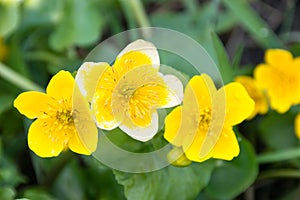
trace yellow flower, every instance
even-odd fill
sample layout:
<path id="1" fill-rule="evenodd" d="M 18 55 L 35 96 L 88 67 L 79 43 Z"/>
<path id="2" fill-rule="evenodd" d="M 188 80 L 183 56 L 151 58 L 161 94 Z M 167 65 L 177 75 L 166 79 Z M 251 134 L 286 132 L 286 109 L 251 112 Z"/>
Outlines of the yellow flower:
<path id="1" fill-rule="evenodd" d="M 270 101 L 270 106 L 279 113 L 283 113 L 290 109 L 291 106 L 300 103 L 300 93 L 296 91 L 300 91 L 300 56 L 294 59 L 291 53 L 285 50 L 277 49 L 271 49 L 266 51 L 265 55 L 265 59 L 266 63 L 257 66 L 254 72 L 254 76 L 260 86 L 265 89 Z"/>
<path id="2" fill-rule="evenodd" d="M 6 58 L 7 54 L 7 48 L 3 41 L 3 39 L 4 38 L 0 37 L 0 61 L 2 61 Z"/>
<path id="3" fill-rule="evenodd" d="M 76 80 L 82 92 L 91 103 L 91 108 L 97 125 L 100 129 L 111 130 L 118 127 L 134 139 L 141 141 L 148 141 L 157 133 L 159 122 L 157 110 L 159 108 L 173 107 L 181 103 L 183 96 L 183 86 L 179 79 L 171 75 L 167 75 L 163 76 L 159 71 L 160 62 L 158 53 L 156 48 L 152 43 L 141 40 L 136 40 L 125 47 L 117 57 L 112 67 L 108 64 L 103 62 L 98 63 L 88 62 L 83 64 L 77 72 Z"/>
<path id="4" fill-rule="evenodd" d="M 238 82 L 231 83 L 217 90 L 211 78 L 205 74 L 193 77 L 188 83 L 184 94 L 183 105 L 176 108 L 165 118 L 165 131 L 164 136 L 169 142 L 178 147 L 182 147 L 186 157 L 190 160 L 198 162 L 202 162 L 210 158 L 215 158 L 219 159 L 230 160 L 239 154 L 239 146 L 235 134 L 232 129 L 232 126 L 239 124 L 249 116 L 253 111 L 254 107 L 254 103 L 243 86 Z"/>
<path id="5" fill-rule="evenodd" d="M 256 80 L 248 76 L 237 76 L 235 79 L 235 81 L 241 83 L 245 88 L 250 96 L 254 101 L 255 103 L 255 107 L 252 113 L 247 119 L 251 119 L 255 117 L 258 114 L 263 114 L 267 113 L 268 109 L 268 101 L 263 91 L 259 86 L 256 81 Z"/>
<path id="6" fill-rule="evenodd" d="M 299 140 L 300 138 L 300 114 L 298 114 L 295 119 L 295 125 L 294 126 L 296 135 Z"/>
<path id="7" fill-rule="evenodd" d="M 37 118 L 30 126 L 28 134 L 28 144 L 30 149 L 36 154 L 41 157 L 51 157 L 59 155 L 64 149 L 68 148 L 76 153 L 89 155 L 96 149 L 98 134 L 96 126 L 94 124 L 90 114 L 88 104 L 75 85 L 74 79 L 70 73 L 65 71 L 59 71 L 50 81 L 46 90 L 46 94 L 41 92 L 31 91 L 22 93 L 14 100 L 14 107 L 16 107 L 20 113 L 31 119 Z M 75 104 L 76 106 L 76 110 L 72 109 Z"/>

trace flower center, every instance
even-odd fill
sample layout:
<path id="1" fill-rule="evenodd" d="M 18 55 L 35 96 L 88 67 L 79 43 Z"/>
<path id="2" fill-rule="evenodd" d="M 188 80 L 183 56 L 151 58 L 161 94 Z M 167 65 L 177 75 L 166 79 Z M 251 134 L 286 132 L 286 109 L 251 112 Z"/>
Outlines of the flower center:
<path id="1" fill-rule="evenodd" d="M 199 123 L 198 127 L 203 130 L 207 130 L 210 124 L 211 120 L 211 109 L 209 108 L 203 108 L 205 109 L 201 109 L 200 112 L 200 116 Z"/>

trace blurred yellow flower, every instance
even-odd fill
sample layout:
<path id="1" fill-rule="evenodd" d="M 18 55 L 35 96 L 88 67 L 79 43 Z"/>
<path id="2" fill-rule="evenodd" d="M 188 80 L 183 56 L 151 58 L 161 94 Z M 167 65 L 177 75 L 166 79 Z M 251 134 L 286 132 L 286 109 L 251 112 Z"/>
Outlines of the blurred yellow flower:
<path id="1" fill-rule="evenodd" d="M 257 66 L 254 72 L 254 76 L 260 86 L 265 89 L 270 101 L 270 106 L 279 113 L 283 113 L 289 110 L 291 106 L 300 103 L 300 92 L 296 92 L 300 90 L 300 57 L 294 58 L 291 53 L 285 50 L 279 49 L 268 49 L 265 54 L 265 59 L 266 63 Z"/>
<path id="2" fill-rule="evenodd" d="M 184 94 L 183 105 L 176 108 L 165 118 L 165 130 L 164 137 L 172 144 L 178 147 L 182 147 L 183 151 L 188 159 L 197 162 L 202 162 L 210 158 L 214 158 L 226 160 L 231 160 L 239 154 L 239 147 L 237 139 L 232 129 L 232 126 L 239 124 L 249 116 L 253 112 L 254 106 L 254 101 L 251 99 L 246 90 L 240 83 L 230 83 L 223 87 L 217 90 L 211 78 L 205 74 L 193 77 L 188 83 Z"/>
<path id="3" fill-rule="evenodd" d="M 7 54 L 7 49 L 6 45 L 5 45 L 2 37 L 0 37 L 0 61 L 2 61 L 6 58 Z"/>
<path id="4" fill-rule="evenodd" d="M 256 81 L 256 80 L 251 77 L 247 76 L 237 76 L 235 79 L 235 81 L 241 83 L 245 88 L 250 96 L 254 101 L 255 103 L 255 107 L 252 113 L 247 119 L 251 119 L 255 117 L 258 114 L 263 114 L 267 113 L 268 109 L 268 101 L 266 96 L 263 91 L 259 86 Z"/>
<path id="5" fill-rule="evenodd" d="M 297 138 L 299 138 L 300 140 L 300 114 L 298 114 L 295 119 L 295 126 L 294 124 L 295 131 Z"/>
<path id="6" fill-rule="evenodd" d="M 98 134 L 97 129 L 92 120 L 92 118 L 88 119 L 89 113 L 88 103 L 85 104 L 83 95 L 81 99 L 79 92 L 76 93 L 75 81 L 71 74 L 65 71 L 59 71 L 50 81 L 46 90 L 46 94 L 41 92 L 31 91 L 22 93 L 14 100 L 14 107 L 16 107 L 20 113 L 31 119 L 37 118 L 30 126 L 28 134 L 28 144 L 30 149 L 36 154 L 41 157 L 49 157 L 58 156 L 64 149 L 69 148 L 76 153 L 89 155 L 96 149 Z M 82 106 L 77 106 L 78 110 L 73 110 L 74 101 Z"/>
<path id="7" fill-rule="evenodd" d="M 157 133 L 159 122 L 157 110 L 159 108 L 173 107 L 181 103 L 183 94 L 183 86 L 179 79 L 172 75 L 162 75 L 159 71 L 160 64 L 159 57 L 156 47 L 152 43 L 141 40 L 136 40 L 125 47 L 117 57 L 112 67 L 109 64 L 101 62 L 99 63 L 87 62 L 82 65 L 77 73 L 76 80 L 82 92 L 91 103 L 91 108 L 97 125 L 100 129 L 111 130 L 118 127 L 134 139 L 141 141 L 148 141 Z"/>

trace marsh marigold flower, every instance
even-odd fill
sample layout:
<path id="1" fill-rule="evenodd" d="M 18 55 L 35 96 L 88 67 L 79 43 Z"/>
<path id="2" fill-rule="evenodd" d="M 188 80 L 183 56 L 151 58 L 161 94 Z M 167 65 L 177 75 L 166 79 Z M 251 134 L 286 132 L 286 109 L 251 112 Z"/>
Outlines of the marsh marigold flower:
<path id="1" fill-rule="evenodd" d="M 267 98 L 262 89 L 257 83 L 256 80 L 251 77 L 247 76 L 237 76 L 235 79 L 235 81 L 241 83 L 245 88 L 250 96 L 254 101 L 255 103 L 255 107 L 252 113 L 247 119 L 251 119 L 253 118 L 258 114 L 263 114 L 267 113 L 268 109 L 268 102 Z"/>
<path id="2" fill-rule="evenodd" d="M 260 86 L 265 89 L 270 101 L 270 106 L 279 113 L 283 113 L 290 109 L 291 106 L 300 103 L 300 56 L 294 59 L 291 53 L 285 50 L 277 49 L 271 49 L 266 51 L 265 56 L 265 63 L 257 66 L 254 72 L 254 76 Z"/>
<path id="3" fill-rule="evenodd" d="M 183 101 L 183 105 L 175 108 L 165 119 L 165 130 L 164 137 L 173 145 L 182 148 L 187 158 L 190 160 L 198 162 L 202 162 L 210 158 L 213 158 L 227 160 L 231 160 L 239 154 L 239 147 L 238 142 L 232 127 L 240 123 L 248 117 L 253 112 L 254 106 L 254 101 L 251 99 L 246 90 L 241 84 L 236 82 L 228 84 L 217 90 L 211 78 L 205 74 L 201 74 L 193 77 L 186 86 Z"/>
<path id="4" fill-rule="evenodd" d="M 76 90 L 74 79 L 70 73 L 65 71 L 59 71 L 50 81 L 46 90 L 46 94 L 41 92 L 31 91 L 22 93 L 14 100 L 14 105 L 20 113 L 31 119 L 37 118 L 31 125 L 28 132 L 28 142 L 29 148 L 39 156 L 42 157 L 51 157 L 59 155 L 67 147 L 74 152 L 88 155 L 95 151 L 97 143 L 98 135 L 97 129 L 94 124 L 89 112 L 89 107 L 83 96 L 79 94 L 79 89 Z M 75 101 L 77 105 L 77 110 L 72 109 Z"/>
<path id="5" fill-rule="evenodd" d="M 294 128 L 295 128 L 295 132 L 298 139 L 300 139 L 300 114 L 298 114 L 295 119 Z"/>
<path id="6" fill-rule="evenodd" d="M 159 108 L 173 107 L 181 103 L 183 94 L 183 86 L 179 79 L 172 75 L 162 75 L 159 71 L 160 64 L 159 57 L 156 47 L 152 43 L 141 40 L 137 40 L 126 46 L 120 53 L 111 67 L 108 63 L 101 62 L 99 63 L 88 62 L 84 63 L 77 72 L 76 80 L 82 92 L 91 103 L 91 109 L 98 127 L 105 130 L 111 130 L 118 127 L 134 139 L 141 141 L 148 141 L 158 132 L 158 114 L 156 110 Z"/>

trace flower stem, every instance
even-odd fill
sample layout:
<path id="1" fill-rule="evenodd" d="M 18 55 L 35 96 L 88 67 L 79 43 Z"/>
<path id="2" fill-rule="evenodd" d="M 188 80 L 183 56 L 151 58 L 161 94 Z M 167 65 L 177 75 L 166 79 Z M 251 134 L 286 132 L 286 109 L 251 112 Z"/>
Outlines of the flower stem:
<path id="1" fill-rule="evenodd" d="M 265 153 L 257 156 L 257 160 L 259 164 L 263 164 L 267 163 L 276 162 L 293 159 L 295 158 L 299 158 L 300 156 L 300 149 L 299 147 L 297 148 L 290 149 L 286 150 L 283 150 L 279 152 Z"/>
<path id="2" fill-rule="evenodd" d="M 13 70 L 11 69 L 7 66 L 0 62 L 0 76 L 4 79 L 8 81 L 18 87 L 24 90 L 31 90 L 40 91 L 44 91 L 41 87 L 30 80 L 24 77 Z"/>
<path id="3" fill-rule="evenodd" d="M 277 170 L 270 170 L 262 172 L 259 176 L 258 179 L 277 178 L 280 178 L 278 177 L 285 178 L 300 178 L 300 170 L 294 169 L 279 169 Z"/>
<path id="4" fill-rule="evenodd" d="M 139 0 L 129 0 L 128 3 L 130 3 L 131 8 L 136 19 L 136 20 L 140 27 L 150 27 L 150 23 L 144 8 L 142 2 Z"/>

